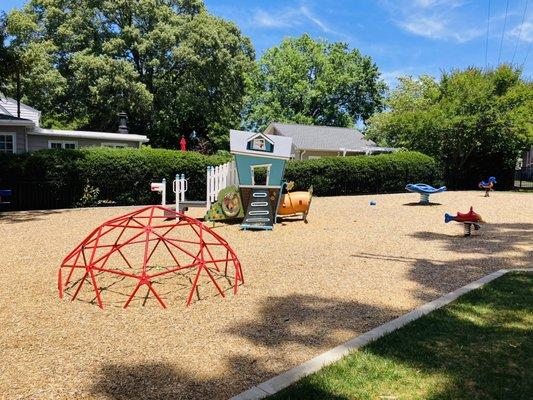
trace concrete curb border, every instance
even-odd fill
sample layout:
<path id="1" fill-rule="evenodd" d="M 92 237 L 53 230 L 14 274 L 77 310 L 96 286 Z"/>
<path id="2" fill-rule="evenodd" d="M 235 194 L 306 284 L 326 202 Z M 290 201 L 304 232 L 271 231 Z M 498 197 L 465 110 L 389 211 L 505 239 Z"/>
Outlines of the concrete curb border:
<path id="1" fill-rule="evenodd" d="M 308 361 L 249 389 L 231 398 L 230 400 L 259 400 L 276 393 L 300 379 L 317 371 L 325 366 L 338 361 L 352 351 L 360 348 L 382 337 L 435 310 L 443 307 L 456 299 L 462 295 L 479 288 L 488 283 L 510 272 L 518 271 L 525 272 L 533 272 L 533 269 L 501 269 L 485 276 L 458 289 L 444 295 L 410 312 L 379 326 L 336 347 Z"/>

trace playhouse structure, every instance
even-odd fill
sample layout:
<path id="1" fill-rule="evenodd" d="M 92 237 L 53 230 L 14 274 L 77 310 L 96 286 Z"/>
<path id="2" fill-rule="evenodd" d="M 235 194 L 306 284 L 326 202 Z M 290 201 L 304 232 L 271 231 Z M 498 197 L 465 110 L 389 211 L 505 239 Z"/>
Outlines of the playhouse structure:
<path id="1" fill-rule="evenodd" d="M 241 227 L 246 230 L 251 229 L 271 230 L 276 222 L 276 218 L 299 217 L 306 223 L 313 193 L 312 186 L 309 191 L 291 192 L 294 182 L 287 183 L 283 180 L 286 161 L 291 158 L 292 146 L 292 138 L 283 136 L 234 130 L 230 130 L 230 149 L 235 159 L 222 165 L 208 167 L 206 177 L 206 200 L 187 200 L 185 195 L 188 189 L 188 180 L 184 174 L 177 174 L 171 188 L 175 194 L 175 204 L 171 207 L 179 213 L 187 211 L 189 207 L 201 207 L 206 209 L 205 221 L 219 221 L 238 218 L 243 220 Z M 151 190 L 162 194 L 162 206 L 166 204 L 166 185 L 164 181 L 151 183 Z M 166 216 L 171 218 L 176 214 L 171 210 Z"/>
<path id="2" fill-rule="evenodd" d="M 239 191 L 244 211 L 244 215 L 241 227 L 245 229 L 262 229 L 271 230 L 275 222 L 280 201 L 282 188 L 284 184 L 283 179 L 286 161 L 291 158 L 292 138 L 288 137 L 241 131 L 230 130 L 230 151 L 234 156 L 238 175 Z"/>

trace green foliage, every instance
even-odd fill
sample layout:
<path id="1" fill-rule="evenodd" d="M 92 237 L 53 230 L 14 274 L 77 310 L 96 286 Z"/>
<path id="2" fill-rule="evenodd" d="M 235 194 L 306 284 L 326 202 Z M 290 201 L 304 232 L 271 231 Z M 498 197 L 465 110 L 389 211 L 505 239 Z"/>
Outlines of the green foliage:
<path id="1" fill-rule="evenodd" d="M 422 182 L 430 184 L 439 184 L 440 172 L 435 159 L 417 152 L 401 152 L 371 156 L 327 157 L 318 159 L 299 161 L 292 161 L 287 164 L 285 175 L 286 181 L 295 181 L 295 190 L 306 190 L 313 185 L 315 195 L 329 195 L 402 192 L 407 183 L 413 183 Z"/>
<path id="2" fill-rule="evenodd" d="M 271 48 L 262 56 L 254 70 L 247 77 L 248 88 L 245 107 L 243 113 L 243 127 L 252 130 L 262 130 L 272 121 L 335 126 L 353 126 L 358 119 L 367 119 L 373 112 L 381 110 L 386 85 L 380 80 L 378 69 L 369 56 L 364 56 L 357 50 L 350 50 L 346 43 L 329 43 L 325 41 L 316 41 L 306 34 L 298 38 L 287 38 L 277 47 Z"/>
<path id="3" fill-rule="evenodd" d="M 86 206 L 110 204 L 127 205 L 160 203 L 159 193 L 150 192 L 150 183 L 166 178 L 168 201 L 173 199 L 171 184 L 177 173 L 184 174 L 189 180 L 187 200 L 205 200 L 207 166 L 225 163 L 231 159 L 227 154 L 207 156 L 194 152 L 184 152 L 143 147 L 139 149 L 84 148 L 79 150 L 43 150 L 38 152 L 15 155 L 0 154 L 0 182 L 6 187 L 19 182 L 37 182 L 59 194 L 63 193 L 71 202 L 67 206 Z M 312 185 L 317 195 L 332 195 L 403 191 L 406 183 L 413 182 L 435 183 L 440 174 L 433 158 L 414 152 L 399 152 L 394 154 L 372 156 L 334 157 L 302 161 L 292 161 L 287 164 L 285 176 L 287 181 L 295 181 L 295 190 L 306 190 Z M 32 208 L 42 208 L 37 204 Z"/>
<path id="4" fill-rule="evenodd" d="M 177 148 L 180 136 L 195 132 L 200 140 L 210 144 L 202 148 L 210 151 L 227 147 L 227 132 L 238 125 L 245 88 L 244 73 L 252 68 L 254 53 L 250 40 L 242 35 L 235 24 L 213 16 L 207 12 L 201 0 L 30 0 L 23 9 L 10 12 L 3 25 L 0 19 L 0 51 L 7 43 L 17 57 L 22 77 L 23 101 L 43 111 L 43 127 L 117 131 L 117 112 L 124 111 L 128 112 L 130 129 L 134 132 L 148 134 L 153 145 Z M 7 87 L 8 95 L 15 92 L 14 76 L 10 76 Z"/>
<path id="5" fill-rule="evenodd" d="M 0 92 L 5 91 L 8 79 L 11 74 L 11 70 L 12 64 L 11 55 L 8 46 L 6 45 L 7 31 L 7 18 L 5 12 L 0 12 L 0 73 Z"/>
<path id="6" fill-rule="evenodd" d="M 80 199 L 75 205 L 75 207 L 86 207 L 97 206 L 101 204 L 98 198 L 100 194 L 100 189 L 93 187 L 87 182 L 83 190 L 82 195 Z"/>
<path id="7" fill-rule="evenodd" d="M 112 203 L 122 205 L 145 204 L 156 204 L 160 202 L 159 194 L 150 192 L 150 183 L 166 178 L 168 199 L 172 199 L 171 183 L 177 173 L 184 174 L 190 180 L 187 199 L 205 199 L 207 166 L 222 164 L 230 159 L 226 156 L 206 156 L 198 153 L 146 148 L 140 149 L 85 148 L 78 150 L 47 150 L 17 155 L 0 155 L 0 182 L 7 187 L 18 182 L 51 182 L 55 191 L 68 194 L 72 199 L 70 206 L 79 205 L 89 206 Z"/>
<path id="8" fill-rule="evenodd" d="M 388 111 L 376 114 L 370 118 L 366 136 L 379 144 L 416 150 L 432 156 L 439 160 L 443 166 L 447 183 L 454 188 L 471 188 L 484 177 L 498 176 L 499 187 L 512 187 L 513 171 L 520 152 L 528 149 L 533 143 L 533 83 L 520 80 L 520 71 L 504 65 L 494 70 L 485 72 L 475 68 L 444 74 L 439 82 L 425 76 L 415 79 L 408 77 L 401 78 L 399 86 L 393 91 L 387 103 Z"/>

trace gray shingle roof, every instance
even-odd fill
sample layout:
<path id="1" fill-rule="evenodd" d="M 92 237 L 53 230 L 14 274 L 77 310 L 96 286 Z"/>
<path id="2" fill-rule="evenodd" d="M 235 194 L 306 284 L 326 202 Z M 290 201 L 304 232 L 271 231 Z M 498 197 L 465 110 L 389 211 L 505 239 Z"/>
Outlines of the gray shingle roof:
<path id="1" fill-rule="evenodd" d="M 337 151 L 341 148 L 352 149 L 352 150 L 377 145 L 372 141 L 365 139 L 362 133 L 355 129 L 335 127 L 292 124 L 272 123 L 266 131 L 274 130 L 276 132 L 267 132 L 265 133 L 276 134 L 293 138 L 293 145 L 298 149 L 315 150 L 324 150 Z"/>
<path id="2" fill-rule="evenodd" d="M 19 121 L 23 121 L 32 122 L 32 121 L 28 119 L 20 118 L 13 116 L 9 114 L 5 114 L 0 112 L 0 120 L 6 120 Z"/>

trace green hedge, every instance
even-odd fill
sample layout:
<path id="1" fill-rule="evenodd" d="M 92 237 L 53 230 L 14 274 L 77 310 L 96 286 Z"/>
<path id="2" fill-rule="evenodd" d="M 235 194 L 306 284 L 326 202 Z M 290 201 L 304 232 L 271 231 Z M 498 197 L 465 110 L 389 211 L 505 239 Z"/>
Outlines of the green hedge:
<path id="1" fill-rule="evenodd" d="M 198 153 L 146 148 L 138 149 L 86 148 L 78 150 L 45 150 L 19 155 L 0 156 L 0 188 L 21 188 L 25 193 L 18 197 L 14 192 L 15 208 L 24 209 L 103 205 L 108 204 L 128 205 L 137 204 L 152 204 L 160 202 L 160 194 L 150 191 L 150 183 L 166 178 L 167 182 L 167 200 L 172 201 L 173 197 L 171 184 L 177 172 L 189 178 L 188 199 L 205 199 L 206 170 L 209 165 L 217 165 L 231 160 L 229 155 L 207 156 Z M 37 190 L 49 192 L 48 195 L 39 196 Z M 50 196 L 55 197 L 54 201 L 44 201 Z"/>
<path id="2" fill-rule="evenodd" d="M 317 195 L 346 195 L 357 194 L 403 192 L 407 183 L 417 183 L 440 184 L 440 173 L 437 163 L 433 158 L 417 152 L 400 151 L 396 153 L 368 156 L 332 157 L 300 161 L 292 161 L 287 164 L 285 175 L 287 181 L 295 181 L 295 190 L 304 190 L 312 185 Z"/>
<path id="3" fill-rule="evenodd" d="M 0 188 L 14 188 L 14 209 L 54 208 L 111 204 L 125 205 L 159 203 L 160 195 L 149 190 L 150 182 L 159 181 L 164 177 L 167 181 L 167 200 L 172 201 L 171 183 L 176 173 L 183 173 L 189 180 L 188 199 L 193 200 L 205 199 L 206 171 L 207 166 L 220 164 L 230 160 L 230 155 L 206 156 L 199 153 L 147 148 L 131 149 L 86 148 L 78 150 L 46 150 L 20 155 L 0 155 Z M 338 158 L 332 157 L 302 161 L 292 161 L 287 164 L 285 176 L 288 181 L 293 180 L 296 185 L 295 189 L 306 189 L 313 184 L 316 195 L 334 195 L 368 193 L 402 192 L 407 182 L 423 182 L 434 184 L 439 176 L 437 165 L 432 158 L 416 152 L 399 152 L 394 154 Z"/>

